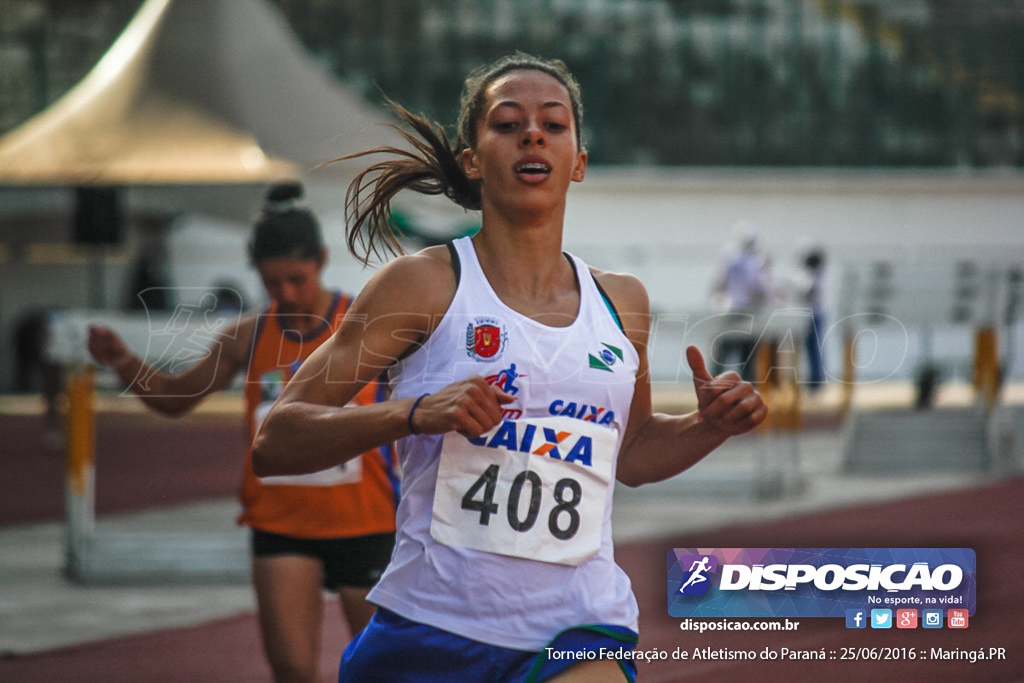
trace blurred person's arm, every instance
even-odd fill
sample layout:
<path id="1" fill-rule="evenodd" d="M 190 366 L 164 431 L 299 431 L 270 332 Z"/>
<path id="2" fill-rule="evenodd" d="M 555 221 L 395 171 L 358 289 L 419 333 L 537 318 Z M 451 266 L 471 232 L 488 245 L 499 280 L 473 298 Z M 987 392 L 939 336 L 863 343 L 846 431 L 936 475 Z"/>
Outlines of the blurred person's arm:
<path id="1" fill-rule="evenodd" d="M 188 412 L 207 396 L 228 387 L 238 371 L 246 366 L 249 348 L 255 330 L 256 318 L 250 317 L 227 329 L 217 339 L 206 356 L 183 372 L 172 374 L 155 369 L 130 351 L 119 336 L 109 328 L 101 326 L 90 326 L 87 345 L 89 352 L 97 362 L 113 369 L 127 388 L 141 399 L 146 406 L 157 412 L 170 416 L 177 416 Z"/>

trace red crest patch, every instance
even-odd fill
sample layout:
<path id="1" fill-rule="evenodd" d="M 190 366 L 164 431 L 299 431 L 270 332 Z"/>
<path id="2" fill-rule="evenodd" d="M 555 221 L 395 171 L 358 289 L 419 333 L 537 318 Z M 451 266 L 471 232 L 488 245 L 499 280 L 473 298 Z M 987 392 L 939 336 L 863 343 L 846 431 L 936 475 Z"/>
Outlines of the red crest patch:
<path id="1" fill-rule="evenodd" d="M 474 330 L 474 350 L 477 355 L 483 358 L 490 358 L 495 356 L 500 347 L 500 328 L 492 325 L 477 325 Z"/>
<path id="2" fill-rule="evenodd" d="M 467 326 L 466 344 L 468 354 L 480 360 L 493 360 L 501 355 L 507 337 L 499 321 L 490 318 L 482 319 L 478 318 Z"/>

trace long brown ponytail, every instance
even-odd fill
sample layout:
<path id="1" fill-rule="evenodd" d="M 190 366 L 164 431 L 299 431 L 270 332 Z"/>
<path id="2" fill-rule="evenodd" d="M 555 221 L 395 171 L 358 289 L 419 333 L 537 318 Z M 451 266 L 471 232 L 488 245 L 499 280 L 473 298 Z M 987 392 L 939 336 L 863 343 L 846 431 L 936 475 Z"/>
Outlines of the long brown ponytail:
<path id="1" fill-rule="evenodd" d="M 397 125 L 393 126 L 411 146 L 412 150 L 389 146 L 379 147 L 341 158 L 348 159 L 385 153 L 392 157 L 373 164 L 358 174 L 348 186 L 345 205 L 347 245 L 350 251 L 365 265 L 375 256 L 381 258 L 402 253 L 397 226 L 392 216 L 390 202 L 399 191 L 407 189 L 426 195 L 444 195 L 467 210 L 480 210 L 480 191 L 478 183 L 467 178 L 461 166 L 460 156 L 452 148 L 442 127 L 410 112 L 397 103 L 389 102 L 390 109 L 411 131 Z"/>

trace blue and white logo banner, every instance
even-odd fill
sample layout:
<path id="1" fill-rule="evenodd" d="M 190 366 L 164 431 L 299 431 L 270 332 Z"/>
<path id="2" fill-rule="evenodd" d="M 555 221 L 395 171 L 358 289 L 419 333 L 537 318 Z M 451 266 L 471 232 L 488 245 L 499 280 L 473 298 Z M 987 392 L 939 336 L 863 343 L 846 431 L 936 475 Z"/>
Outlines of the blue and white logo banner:
<path id="1" fill-rule="evenodd" d="M 668 553 L 667 594 L 669 616 L 677 617 L 845 617 L 850 609 L 908 608 L 965 609 L 973 616 L 976 608 L 976 558 L 973 550 L 966 548 L 675 548 Z"/>

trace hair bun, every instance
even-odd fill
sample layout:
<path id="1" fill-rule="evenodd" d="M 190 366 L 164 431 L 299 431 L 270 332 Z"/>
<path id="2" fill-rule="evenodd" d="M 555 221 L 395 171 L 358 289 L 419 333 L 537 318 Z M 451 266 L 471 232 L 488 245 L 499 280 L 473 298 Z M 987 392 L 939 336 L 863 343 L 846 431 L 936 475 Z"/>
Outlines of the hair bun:
<path id="1" fill-rule="evenodd" d="M 286 181 L 274 185 L 265 193 L 265 200 L 269 203 L 280 203 L 298 199 L 302 197 L 304 193 L 303 185 L 298 181 Z"/>

